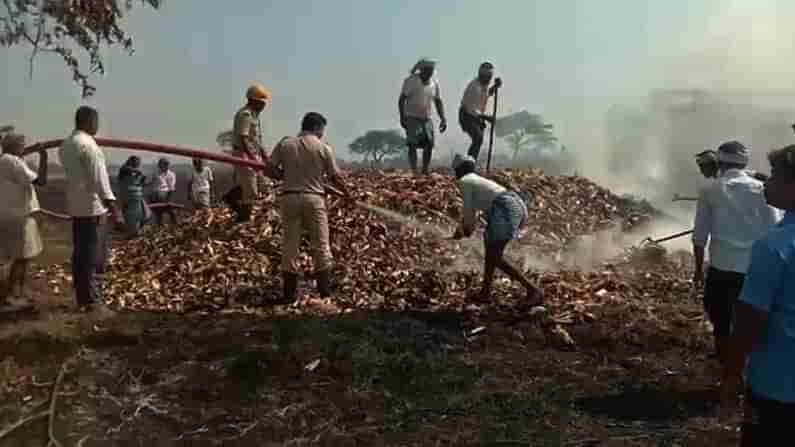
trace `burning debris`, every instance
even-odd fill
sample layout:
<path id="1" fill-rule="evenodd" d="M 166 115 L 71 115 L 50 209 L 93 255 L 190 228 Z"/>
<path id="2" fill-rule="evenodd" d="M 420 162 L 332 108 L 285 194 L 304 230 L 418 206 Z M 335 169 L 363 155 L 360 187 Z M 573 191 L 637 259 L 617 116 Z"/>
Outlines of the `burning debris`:
<path id="1" fill-rule="evenodd" d="M 463 256 L 460 245 L 443 237 L 452 234 L 461 204 L 454 178 L 436 173 L 418 179 L 401 172 L 357 171 L 348 178 L 360 206 L 332 196 L 328 201 L 332 249 L 337 264 L 335 292 L 330 300 L 321 300 L 313 295 L 311 258 L 305 254 L 301 258 L 305 281 L 301 290 L 305 299 L 296 306 L 284 308 L 267 304 L 280 294 L 279 270 L 281 226 L 272 192 L 265 195 L 255 207 L 254 219 L 249 224 L 235 225 L 226 210 L 214 209 L 198 212 L 180 224 L 136 240 L 120 242 L 114 249 L 110 274 L 105 286 L 108 299 L 115 307 L 140 310 L 206 314 L 219 313 L 244 313 L 266 315 L 278 313 L 334 313 L 355 310 L 445 310 L 469 313 L 508 308 L 516 315 L 527 315 L 531 309 L 523 303 L 523 293 L 497 280 L 493 306 L 474 303 L 467 298 L 478 286 L 478 271 L 453 271 L 449 268 Z M 627 227 L 654 214 L 654 209 L 629 202 L 581 177 L 551 177 L 531 171 L 503 171 L 494 179 L 530 196 L 530 223 L 518 245 L 539 257 L 552 255 L 571 239 L 613 226 L 617 221 Z M 667 260 L 656 266 L 654 274 L 632 267 L 629 259 L 595 272 L 558 271 L 532 272 L 533 280 L 544 288 L 550 321 L 557 331 L 564 325 L 591 321 L 625 311 L 651 314 L 654 300 L 674 295 L 687 295 L 690 289 L 682 262 Z M 391 217 L 409 215 L 402 222 Z"/>

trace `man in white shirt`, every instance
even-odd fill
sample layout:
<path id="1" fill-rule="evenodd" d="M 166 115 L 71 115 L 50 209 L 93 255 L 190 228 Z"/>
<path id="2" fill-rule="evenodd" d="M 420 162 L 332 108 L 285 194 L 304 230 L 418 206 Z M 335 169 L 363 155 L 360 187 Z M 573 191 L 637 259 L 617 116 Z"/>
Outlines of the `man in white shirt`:
<path id="1" fill-rule="evenodd" d="M 486 214 L 487 227 L 484 235 L 486 252 L 483 285 L 478 298 L 485 301 L 490 299 L 495 270 L 497 267 L 526 288 L 529 305 L 540 305 L 543 298 L 541 290 L 524 277 L 521 272 L 511 265 L 504 257 L 504 252 L 509 242 L 519 237 L 519 230 L 529 217 L 525 203 L 517 193 L 508 190 L 494 181 L 485 178 L 475 173 L 475 161 L 471 156 L 456 155 L 453 161 L 453 168 L 463 195 L 463 221 L 452 238 L 457 239 L 471 236 L 475 229 L 478 211 Z"/>
<path id="2" fill-rule="evenodd" d="M 25 142 L 24 136 L 10 133 L 2 141 L 3 152 L 0 156 L 0 201 L 4 204 L 0 209 L 0 258 L 12 261 L 7 280 L 0 288 L 0 308 L 8 307 L 14 310 L 20 310 L 10 305 L 8 299 L 16 287 L 21 298 L 23 291 L 30 261 L 42 252 L 43 244 L 34 214 L 39 211 L 39 204 L 34 186 L 42 186 L 46 184 L 48 159 L 46 150 L 40 151 L 38 173 L 34 172 L 22 158 Z"/>
<path id="3" fill-rule="evenodd" d="M 215 184 L 213 172 L 209 166 L 205 166 L 203 159 L 198 158 L 193 160 L 193 164 L 194 170 L 192 171 L 191 178 L 188 184 L 189 197 L 195 208 L 200 209 L 210 207 L 215 195 Z"/>
<path id="4" fill-rule="evenodd" d="M 490 86 L 492 80 L 494 76 L 495 68 L 491 62 L 485 62 L 480 65 L 477 77 L 469 83 L 464 93 L 459 111 L 459 123 L 463 131 L 469 135 L 472 141 L 468 153 L 477 162 L 484 138 L 484 131 L 486 127 L 486 121 L 493 123 L 496 117 L 486 114 L 486 108 L 489 97 L 494 95 L 497 89 L 503 84 L 500 78 L 496 78 L 494 84 Z"/>
<path id="5" fill-rule="evenodd" d="M 699 197 L 693 236 L 695 264 L 694 283 L 698 285 L 704 283 L 704 266 L 705 248 L 709 242 L 709 269 L 706 276 L 704 303 L 705 310 L 712 324 L 716 354 L 722 365 L 726 360 L 728 339 L 730 333 L 734 304 L 742 289 L 753 243 L 764 236 L 783 217 L 783 213 L 767 204 L 764 193 L 764 184 L 744 171 L 749 161 L 749 150 L 738 141 L 729 141 L 718 148 L 719 178 L 702 191 Z"/>
<path id="6" fill-rule="evenodd" d="M 423 148 L 423 166 L 422 171 L 424 175 L 428 174 L 435 141 L 434 125 L 432 119 L 432 107 L 434 103 L 440 119 L 439 132 L 443 133 L 448 129 L 438 81 L 433 78 L 436 62 L 423 57 L 412 69 L 409 76 L 404 80 L 398 102 L 401 126 L 406 132 L 406 138 L 409 151 L 409 160 L 413 173 L 417 175 L 417 148 Z"/>
<path id="7" fill-rule="evenodd" d="M 95 109 L 83 105 L 76 112 L 76 130 L 62 142 L 59 152 L 60 159 L 65 171 L 67 186 L 67 209 L 73 220 L 73 253 L 72 258 L 73 280 L 78 306 L 83 310 L 87 311 L 102 307 L 102 291 L 96 274 L 104 271 L 104 266 L 108 252 L 108 229 L 107 214 L 118 220 L 118 215 L 115 205 L 116 198 L 111 188 L 104 154 L 94 139 L 99 127 L 99 116 Z"/>
<path id="8" fill-rule="evenodd" d="M 156 224 L 163 225 L 163 214 L 168 215 L 171 223 L 177 223 L 176 213 L 170 205 L 174 194 L 176 191 L 176 174 L 170 168 L 170 162 L 165 158 L 159 158 L 157 171 L 153 176 L 153 191 L 149 201 L 156 206 L 152 207 Z"/>

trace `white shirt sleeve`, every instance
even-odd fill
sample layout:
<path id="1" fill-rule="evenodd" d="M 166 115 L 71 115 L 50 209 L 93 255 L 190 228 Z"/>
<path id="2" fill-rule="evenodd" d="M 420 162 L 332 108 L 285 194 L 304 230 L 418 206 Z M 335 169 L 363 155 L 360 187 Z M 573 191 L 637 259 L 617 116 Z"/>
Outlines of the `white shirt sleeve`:
<path id="1" fill-rule="evenodd" d="M 18 157 L 13 157 L 14 171 L 14 182 L 21 185 L 28 185 L 32 183 L 38 178 L 38 174 L 32 170 L 29 166 L 22 158 Z"/>
<path id="2" fill-rule="evenodd" d="M 82 160 L 85 171 L 87 175 L 87 182 L 98 196 L 100 200 L 115 201 L 116 199 L 111 187 L 104 156 L 100 148 L 94 143 L 87 145 L 82 154 Z"/>

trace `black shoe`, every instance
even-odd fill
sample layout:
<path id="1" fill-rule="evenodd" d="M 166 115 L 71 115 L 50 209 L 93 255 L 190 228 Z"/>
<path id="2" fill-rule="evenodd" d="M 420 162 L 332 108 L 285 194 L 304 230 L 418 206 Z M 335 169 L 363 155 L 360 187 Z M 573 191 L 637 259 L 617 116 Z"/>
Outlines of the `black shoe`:
<path id="1" fill-rule="evenodd" d="M 324 298 L 331 296 L 331 270 L 325 270 L 316 273 L 317 281 L 317 285 L 318 291 L 321 297 Z"/>
<path id="2" fill-rule="evenodd" d="M 296 297 L 298 281 L 298 274 L 289 272 L 282 272 L 283 284 L 283 295 L 281 299 L 276 301 L 274 304 L 291 304 L 296 301 Z"/>

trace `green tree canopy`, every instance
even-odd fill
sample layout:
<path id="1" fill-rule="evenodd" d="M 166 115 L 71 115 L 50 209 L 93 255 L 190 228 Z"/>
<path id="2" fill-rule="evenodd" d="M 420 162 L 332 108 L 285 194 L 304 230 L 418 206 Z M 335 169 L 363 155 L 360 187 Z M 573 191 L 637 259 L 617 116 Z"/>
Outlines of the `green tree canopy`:
<path id="1" fill-rule="evenodd" d="M 495 127 L 495 136 L 504 139 L 508 145 L 512 153 L 512 158 L 515 162 L 522 153 L 529 149 L 536 152 L 549 147 L 554 147 L 558 140 L 553 131 L 553 125 L 545 123 L 543 119 L 540 115 L 528 113 L 527 110 L 504 117 L 498 118 Z"/>
<path id="2" fill-rule="evenodd" d="M 384 158 L 400 154 L 406 146 L 406 140 L 398 130 L 372 130 L 354 140 L 349 146 L 352 153 L 363 156 L 364 161 L 370 161 L 375 164 L 380 164 Z"/>
<path id="3" fill-rule="evenodd" d="M 132 39 L 127 33 L 121 23 L 124 14 L 133 7 L 133 0 L 2 0 L 3 7 L 0 11 L 0 45 L 7 47 L 23 45 L 30 46 L 32 50 L 29 61 L 29 75 L 32 79 L 35 57 L 41 53 L 50 53 L 60 56 L 72 74 L 73 80 L 81 87 L 83 97 L 91 96 L 97 89 L 88 81 L 91 74 L 104 74 L 104 65 L 101 47 L 119 47 L 130 55 L 134 52 Z M 162 5 L 163 0 L 140 0 L 142 4 L 157 9 Z M 80 60 L 81 53 L 90 59 L 87 72 Z"/>

